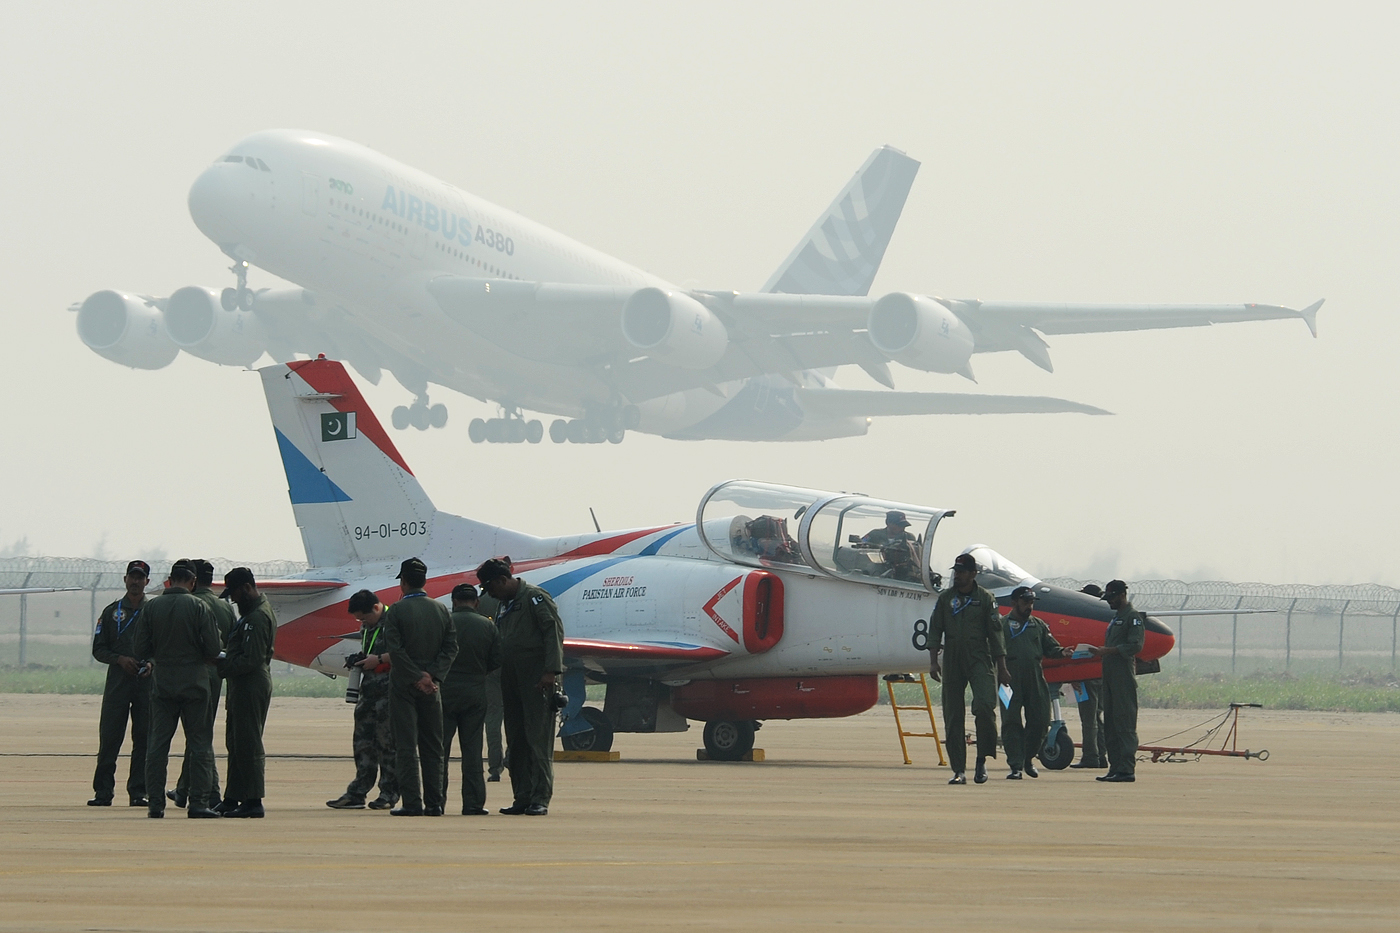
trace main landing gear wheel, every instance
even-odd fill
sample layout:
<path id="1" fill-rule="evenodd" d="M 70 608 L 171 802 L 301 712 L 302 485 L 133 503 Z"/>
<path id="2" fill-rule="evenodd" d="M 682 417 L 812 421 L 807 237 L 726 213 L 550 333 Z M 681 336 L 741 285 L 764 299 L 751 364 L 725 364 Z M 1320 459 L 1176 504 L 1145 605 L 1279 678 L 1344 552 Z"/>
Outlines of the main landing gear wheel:
<path id="1" fill-rule="evenodd" d="M 1049 770 L 1061 770 L 1067 768 L 1073 760 L 1075 749 L 1072 738 L 1064 728 L 1060 728 L 1054 735 L 1053 741 L 1047 741 L 1038 757 L 1042 764 Z"/>
<path id="2" fill-rule="evenodd" d="M 542 440 L 544 433 L 543 423 L 538 420 L 527 421 L 516 416 L 507 418 L 475 419 L 470 423 L 468 431 L 470 440 L 474 443 L 524 443 L 537 444 Z"/>
<path id="3" fill-rule="evenodd" d="M 592 729 L 563 736 L 560 741 L 566 751 L 576 751 L 605 752 L 611 750 L 614 736 L 614 730 L 605 713 L 600 709 L 584 706 L 578 714 Z"/>
<path id="4" fill-rule="evenodd" d="M 391 423 L 396 430 L 404 430 L 411 426 L 423 432 L 431 428 L 444 428 L 448 419 L 448 411 L 445 405 L 440 403 L 430 405 L 425 398 L 416 401 L 410 406 L 396 406 L 391 413 Z"/>
<path id="5" fill-rule="evenodd" d="M 753 720 L 740 721 L 712 721 L 705 724 L 703 738 L 706 753 L 711 760 L 728 761 L 740 761 L 753 750 L 757 725 Z"/>

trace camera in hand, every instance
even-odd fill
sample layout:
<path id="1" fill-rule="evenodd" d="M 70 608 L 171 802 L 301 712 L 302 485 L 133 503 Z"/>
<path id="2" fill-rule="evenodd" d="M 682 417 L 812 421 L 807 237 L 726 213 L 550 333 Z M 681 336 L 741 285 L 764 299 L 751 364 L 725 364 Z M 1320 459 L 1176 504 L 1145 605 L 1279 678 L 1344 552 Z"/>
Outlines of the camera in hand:
<path id="1" fill-rule="evenodd" d="M 344 663 L 344 667 L 348 670 L 353 670 L 360 661 L 364 660 L 368 655 L 362 651 L 358 651 L 346 656 Z"/>
<path id="2" fill-rule="evenodd" d="M 569 698 L 557 684 L 550 693 L 547 688 L 543 690 L 548 704 L 553 713 L 563 710 L 569 703 Z"/>
<path id="3" fill-rule="evenodd" d="M 137 665 L 136 676 L 140 677 L 149 674 L 152 669 L 152 663 L 148 660 L 140 660 Z"/>

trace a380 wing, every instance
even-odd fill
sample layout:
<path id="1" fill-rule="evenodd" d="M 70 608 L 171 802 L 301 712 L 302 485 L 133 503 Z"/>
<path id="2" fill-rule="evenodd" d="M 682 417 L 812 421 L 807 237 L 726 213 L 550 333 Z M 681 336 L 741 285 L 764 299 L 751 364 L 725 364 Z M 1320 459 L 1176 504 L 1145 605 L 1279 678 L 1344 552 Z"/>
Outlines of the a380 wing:
<path id="1" fill-rule="evenodd" d="M 1100 408 L 1063 399 L 1048 397 L 958 393 L 914 392 L 828 388 L 802 388 L 795 391 L 803 409 L 815 415 L 835 418 L 938 414 L 997 414 L 1070 412 L 1097 415 L 1112 414 Z"/>

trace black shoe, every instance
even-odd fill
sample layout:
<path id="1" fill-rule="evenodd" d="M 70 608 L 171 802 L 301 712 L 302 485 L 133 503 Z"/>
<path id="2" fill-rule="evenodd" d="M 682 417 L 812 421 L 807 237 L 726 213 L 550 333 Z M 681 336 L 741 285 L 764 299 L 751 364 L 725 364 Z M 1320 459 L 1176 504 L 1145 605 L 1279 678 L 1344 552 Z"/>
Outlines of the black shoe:
<path id="1" fill-rule="evenodd" d="M 524 810 L 524 815 L 540 816 L 548 814 L 548 806 L 541 804 L 532 804 Z"/>
<path id="2" fill-rule="evenodd" d="M 461 812 L 463 816 L 489 815 L 490 811 L 485 808 L 463 808 Z"/>
<path id="3" fill-rule="evenodd" d="M 177 789 L 166 792 L 166 798 L 173 802 L 176 807 L 183 809 L 187 806 L 188 800 L 188 793 Z"/>
<path id="4" fill-rule="evenodd" d="M 444 808 L 440 806 L 432 806 L 424 808 L 423 815 L 430 817 L 440 817 L 444 815 Z"/>
<path id="5" fill-rule="evenodd" d="M 500 774 L 492 774 L 487 777 L 487 782 L 500 782 L 501 778 Z"/>
<path id="6" fill-rule="evenodd" d="M 147 818 L 163 818 L 165 814 L 163 809 L 148 809 Z"/>
<path id="7" fill-rule="evenodd" d="M 1135 775 L 1128 773 L 1119 773 L 1117 774 L 1109 774 L 1095 779 L 1097 780 L 1112 783 L 1130 783 L 1135 782 Z"/>
<path id="8" fill-rule="evenodd" d="M 1022 772 L 1017 770 L 1011 770 L 1006 776 L 1007 779 L 1012 780 L 1022 780 Z"/>
<path id="9" fill-rule="evenodd" d="M 94 798 L 87 801 L 86 805 L 90 807 L 109 807 L 113 804 L 111 798 Z"/>
<path id="10" fill-rule="evenodd" d="M 954 773 L 953 777 L 947 782 L 950 785 L 965 785 L 967 782 L 964 772 L 959 771 Z"/>
<path id="11" fill-rule="evenodd" d="M 1026 775 L 1031 778 L 1038 778 L 1039 772 L 1033 764 L 1027 764 L 1024 769 Z"/>
<path id="12" fill-rule="evenodd" d="M 513 803 L 510 807 L 500 808 L 499 812 L 503 814 L 514 815 L 524 814 L 529 806 L 525 804 Z"/>
<path id="13" fill-rule="evenodd" d="M 222 814 L 206 807 L 195 805 L 189 807 L 187 811 L 187 818 L 206 819 L 215 819 L 222 818 Z"/>
<path id="14" fill-rule="evenodd" d="M 1074 763 L 1069 766 L 1072 769 L 1097 769 L 1102 766 L 1096 761 L 1086 759 L 1082 759 L 1078 762 Z"/>
<path id="15" fill-rule="evenodd" d="M 226 818 L 262 818 L 266 815 L 261 801 L 246 801 L 231 809 L 218 811 Z"/>
<path id="16" fill-rule="evenodd" d="M 225 798 L 221 803 L 211 808 L 222 815 L 226 815 L 239 806 L 239 802 L 231 799 Z"/>
<path id="17" fill-rule="evenodd" d="M 133 797 L 129 799 L 129 807 L 148 807 L 149 803 L 147 798 L 143 796 Z"/>
<path id="18" fill-rule="evenodd" d="M 423 816 L 425 812 L 422 807 L 401 807 L 390 810 L 390 816 L 416 817 Z"/>
<path id="19" fill-rule="evenodd" d="M 977 784 L 982 784 L 987 782 L 988 778 L 988 774 L 986 769 L 985 760 L 979 759 L 976 764 L 975 768 L 974 781 Z"/>
<path id="20" fill-rule="evenodd" d="M 365 802 L 363 797 L 356 797 L 349 794 L 345 794 L 340 797 L 326 802 L 327 806 L 334 809 L 361 809 L 365 807 Z"/>
<path id="21" fill-rule="evenodd" d="M 218 793 L 212 793 L 209 797 L 207 803 L 208 808 L 213 809 L 221 805 L 222 803 L 222 799 Z"/>
<path id="22" fill-rule="evenodd" d="M 368 808 L 374 810 L 384 810 L 393 808 L 397 801 L 386 797 L 381 796 L 368 804 Z"/>

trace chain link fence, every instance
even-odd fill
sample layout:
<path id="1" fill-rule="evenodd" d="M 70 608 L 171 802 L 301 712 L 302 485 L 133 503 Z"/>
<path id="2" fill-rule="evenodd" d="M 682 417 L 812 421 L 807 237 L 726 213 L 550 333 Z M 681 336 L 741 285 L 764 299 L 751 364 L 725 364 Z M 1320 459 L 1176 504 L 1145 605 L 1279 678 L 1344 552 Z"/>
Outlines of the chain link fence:
<path id="1" fill-rule="evenodd" d="M 1243 674 L 1261 670 L 1286 670 L 1314 672 L 1347 668 L 1397 670 L 1397 634 L 1400 629 L 1400 590 L 1376 584 L 1330 585 L 1235 583 L 1215 581 L 1192 583 L 1174 580 L 1129 581 L 1129 596 L 1135 608 L 1145 612 L 1192 609 L 1224 610 L 1224 615 L 1162 618 L 1178 635 L 1173 657 L 1181 665 Z M 1054 586 L 1077 589 L 1092 581 L 1058 578 L 1044 581 Z M 1265 614 L 1237 614 L 1232 610 L 1274 610 Z"/>

